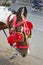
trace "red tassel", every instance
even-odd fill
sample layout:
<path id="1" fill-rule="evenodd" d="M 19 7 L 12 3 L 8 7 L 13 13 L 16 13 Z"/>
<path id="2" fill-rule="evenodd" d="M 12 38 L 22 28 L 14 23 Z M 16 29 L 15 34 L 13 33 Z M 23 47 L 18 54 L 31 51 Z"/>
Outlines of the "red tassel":
<path id="1" fill-rule="evenodd" d="M 9 36 L 7 39 L 9 44 L 14 44 L 14 37 L 13 36 Z"/>
<path id="2" fill-rule="evenodd" d="M 33 24 L 32 23 L 27 21 L 28 28 L 31 30 L 32 28 L 33 30 Z"/>

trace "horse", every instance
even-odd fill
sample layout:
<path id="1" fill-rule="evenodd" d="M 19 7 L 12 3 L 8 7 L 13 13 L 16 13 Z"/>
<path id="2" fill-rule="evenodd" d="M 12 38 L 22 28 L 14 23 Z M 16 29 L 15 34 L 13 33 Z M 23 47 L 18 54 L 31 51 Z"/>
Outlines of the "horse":
<path id="1" fill-rule="evenodd" d="M 28 21 L 24 19 L 26 19 L 27 16 L 27 8 L 26 7 L 21 7 L 16 11 L 11 12 L 11 11 L 6 10 L 6 13 L 5 13 L 5 11 L 3 11 L 3 8 L 1 12 L 3 11 L 3 15 L 2 15 L 3 17 L 0 18 L 0 20 L 1 22 L 0 22 L 0 30 L 4 30 L 5 29 L 8 28 L 9 31 L 9 36 L 7 37 L 7 40 L 11 47 L 16 48 L 16 50 L 21 54 L 22 57 L 26 57 L 28 53 L 29 47 L 30 47 L 29 42 L 27 41 L 28 38 L 31 35 L 31 30 L 33 28 L 33 26 L 31 22 L 29 22 L 29 25 L 28 25 Z M 7 15 L 5 16 L 5 14 L 7 13 Z M 3 19 L 3 18 L 5 18 Z M 26 28 L 25 27 L 26 26 Z M 30 26 L 28 27 L 28 26 Z M 5 10 L 5 9 L 4 10 Z M 24 10 L 24 11 L 23 11 Z M 2 18 L 2 19 L 1 18 Z M 27 22 L 27 23 L 26 22 Z M 27 26 L 28 25 L 28 26 Z M 31 28 L 31 29 L 30 28 Z"/>

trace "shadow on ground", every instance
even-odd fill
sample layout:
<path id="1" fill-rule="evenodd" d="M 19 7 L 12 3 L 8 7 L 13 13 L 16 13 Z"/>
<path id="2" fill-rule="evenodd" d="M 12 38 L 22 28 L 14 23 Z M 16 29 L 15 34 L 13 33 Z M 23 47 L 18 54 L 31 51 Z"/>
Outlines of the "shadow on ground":
<path id="1" fill-rule="evenodd" d="M 8 61 L 10 60 L 3 58 L 5 57 L 0 57 L 0 65 L 11 65 L 13 64 Z"/>

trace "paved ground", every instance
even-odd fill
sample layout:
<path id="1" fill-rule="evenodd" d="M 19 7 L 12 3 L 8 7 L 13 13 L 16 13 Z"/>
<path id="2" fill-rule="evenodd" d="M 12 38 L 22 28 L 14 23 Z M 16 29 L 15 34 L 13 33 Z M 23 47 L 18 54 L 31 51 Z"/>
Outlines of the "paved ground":
<path id="1" fill-rule="evenodd" d="M 32 32 L 32 37 L 33 38 L 29 39 L 30 45 L 30 53 L 27 57 L 23 58 L 19 55 L 15 58 L 13 60 L 9 60 L 10 56 L 14 53 L 9 51 L 10 50 L 10 46 L 7 44 L 7 40 L 3 32 L 4 31 L 0 31 L 0 65 L 43 65 L 43 11 L 38 11 L 36 12 L 32 11 L 32 9 L 28 6 L 27 5 L 28 13 L 28 18 L 27 16 L 28 20 L 29 20 L 33 22 L 34 26 L 34 28 Z M 18 5 L 21 6 L 25 6 L 23 5 Z M 8 30 L 6 30 L 7 32 L 8 35 Z M 17 6 L 14 7 L 17 8 Z M 15 52 L 16 52 L 16 51 L 15 50 Z"/>

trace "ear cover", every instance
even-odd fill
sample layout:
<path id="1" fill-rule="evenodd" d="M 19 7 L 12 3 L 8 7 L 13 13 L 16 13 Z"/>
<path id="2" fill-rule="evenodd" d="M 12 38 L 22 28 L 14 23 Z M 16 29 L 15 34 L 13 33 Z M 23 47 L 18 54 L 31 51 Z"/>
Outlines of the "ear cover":
<path id="1" fill-rule="evenodd" d="M 30 34 L 30 30 L 29 29 L 26 21 L 24 21 L 24 31 L 27 36 L 31 35 Z"/>
<path id="2" fill-rule="evenodd" d="M 14 32 L 14 40 L 18 42 L 23 42 L 24 40 L 24 34 L 20 32 L 16 32 L 15 34 Z"/>
<path id="3" fill-rule="evenodd" d="M 31 30 L 33 29 L 33 25 L 32 22 L 27 21 L 28 28 Z"/>

